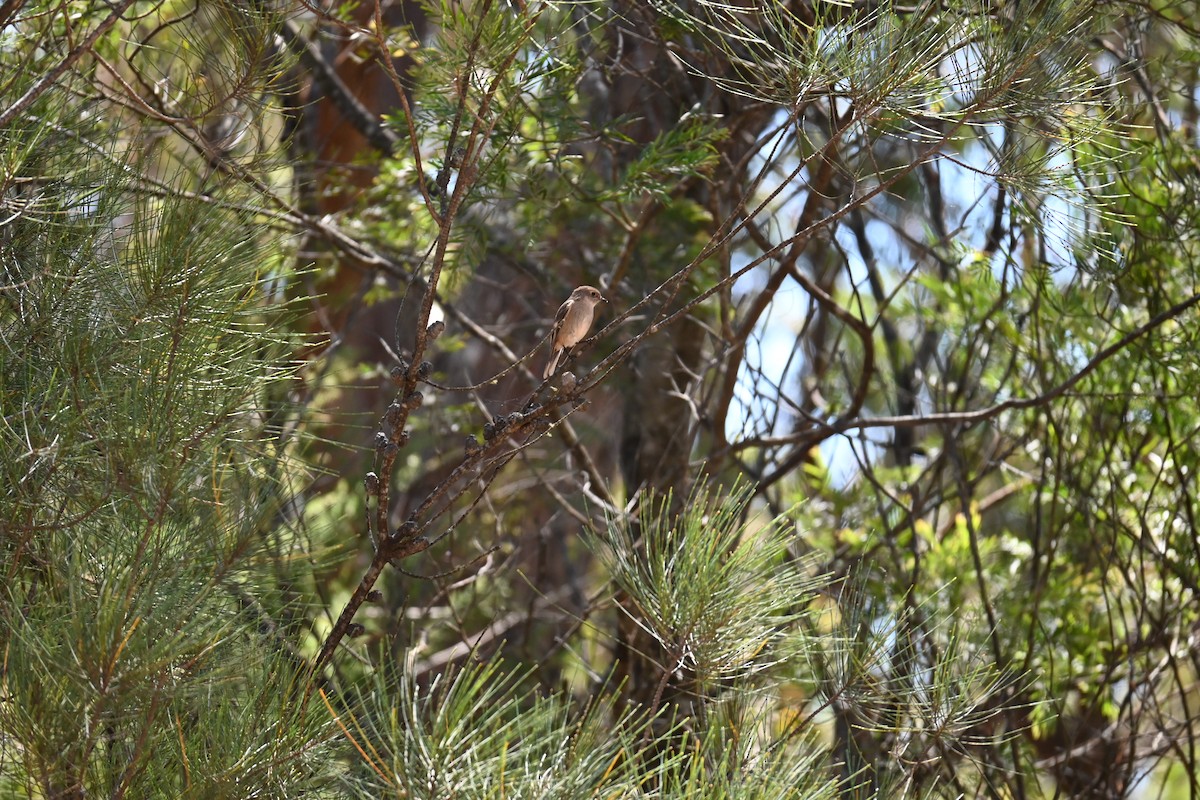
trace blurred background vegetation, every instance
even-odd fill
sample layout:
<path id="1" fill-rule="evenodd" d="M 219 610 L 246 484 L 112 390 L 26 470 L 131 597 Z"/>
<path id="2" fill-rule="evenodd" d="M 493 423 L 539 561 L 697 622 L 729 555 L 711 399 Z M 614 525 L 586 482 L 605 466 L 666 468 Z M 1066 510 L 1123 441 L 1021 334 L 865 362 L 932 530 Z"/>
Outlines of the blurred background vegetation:
<path id="1" fill-rule="evenodd" d="M 1019 2 L 374 0 L 9 0 L 0 3 L 0 548 L 0 797 L 795 798 L 1184 798 L 1200 796 L 1199 271 L 1200 8 L 1193 2 Z M 592 332 L 550 382 L 540 381 L 554 311 L 577 284 L 597 285 L 609 300 Z"/>

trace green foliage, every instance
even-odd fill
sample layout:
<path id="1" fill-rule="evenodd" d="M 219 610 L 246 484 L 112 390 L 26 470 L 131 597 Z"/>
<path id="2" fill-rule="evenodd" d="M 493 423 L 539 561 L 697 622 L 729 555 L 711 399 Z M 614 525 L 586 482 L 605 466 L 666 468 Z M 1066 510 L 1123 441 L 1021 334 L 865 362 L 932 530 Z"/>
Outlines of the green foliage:
<path id="1" fill-rule="evenodd" d="M 793 800 L 818 800 L 836 797 L 846 787 L 829 775 L 822 762 L 821 749 L 812 739 L 773 737 L 769 733 L 775 720 L 760 705 L 743 697 L 729 698 L 716 709 L 708 725 L 700 729 L 673 761 L 663 761 L 650 773 L 661 787 L 658 796 L 666 798 L 727 798 L 741 800 L 767 800 L 772 797 Z"/>
<path id="2" fill-rule="evenodd" d="M 626 201 L 638 199 L 647 194 L 661 202 L 670 198 L 675 182 L 682 178 L 702 176 L 712 171 L 719 159 L 714 145 L 727 136 L 727 131 L 712 121 L 686 119 L 677 126 L 665 132 L 647 145 L 636 159 L 628 165 L 623 179 L 610 193 Z"/>
<path id="3" fill-rule="evenodd" d="M 145 192 L 150 162 L 122 157 L 118 143 L 104 143 L 105 124 L 83 119 L 67 95 L 51 94 L 6 130 L 3 180 L 6 214 L 0 308 L 0 389 L 5 415 L 0 447 L 6 489 L 0 524 L 6 566 L 0 629 L 4 657 L 3 773 L 10 788 L 57 797 L 92 795 L 246 797 L 249 787 L 262 796 L 289 797 L 321 781 L 325 719 L 299 713 L 305 666 L 261 626 L 280 562 L 267 536 L 283 507 L 279 475 L 292 469 L 270 423 L 272 388 L 291 374 L 290 352 L 299 342 L 284 329 L 289 313 L 271 303 L 272 287 L 286 268 L 286 253 L 250 213 L 199 198 Z"/>
<path id="4" fill-rule="evenodd" d="M 0 551 L 0 794 L 42 797 L 946 797 L 1124 796 L 1141 770 L 1179 794 L 1196 789 L 1197 516 L 1197 258 L 1196 37 L 1179 9 L 1127 3 L 946 4 L 490 2 L 317 5 L 137 2 L 118 20 L 113 2 L 0 3 Z M 615 325 L 579 355 L 576 384 L 540 385 L 527 359 L 566 289 L 581 282 L 603 287 Z M 447 330 L 397 373 L 393 329 L 422 298 L 396 310 L 409 272 L 433 287 Z M 322 68 L 334 70 L 395 138 L 373 146 Z M 428 548 L 392 559 L 385 546 L 416 525 Z M 403 89 L 400 107 L 375 106 Z"/>
<path id="5" fill-rule="evenodd" d="M 404 677 L 395 688 L 377 679 L 361 697 L 362 726 L 345 732 L 364 759 L 354 790 L 363 797 L 391 796 L 413 798 L 461 797 L 572 798 L 590 796 L 636 796 L 643 779 L 636 768 L 645 745 L 639 743 L 640 714 L 615 710 L 616 695 L 606 693 L 580 710 L 559 695 L 543 695 L 522 686 L 522 677 L 494 664 L 469 666 L 455 674 L 439 675 L 429 687 L 419 687 Z"/>
<path id="6" fill-rule="evenodd" d="M 588 540 L 614 581 L 633 602 L 637 624 L 646 626 L 673 660 L 672 670 L 683 669 L 695 674 L 702 685 L 721 679 L 745 678 L 776 665 L 789 656 L 782 642 L 804 613 L 808 598 L 822 583 L 802 561 L 796 561 L 788 551 L 794 537 L 793 523 L 786 517 L 766 522 L 745 520 L 752 489 L 743 485 L 727 496 L 714 495 L 700 488 L 685 502 L 683 514 L 676 514 L 670 497 L 655 502 L 656 512 L 645 516 L 637 528 L 618 518 Z"/>

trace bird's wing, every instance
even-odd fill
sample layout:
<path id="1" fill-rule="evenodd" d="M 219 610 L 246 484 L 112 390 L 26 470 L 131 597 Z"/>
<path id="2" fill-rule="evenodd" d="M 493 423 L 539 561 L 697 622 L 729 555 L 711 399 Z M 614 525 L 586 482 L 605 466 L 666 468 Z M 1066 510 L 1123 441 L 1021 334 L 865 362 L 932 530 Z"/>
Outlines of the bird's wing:
<path id="1" fill-rule="evenodd" d="M 571 305 L 571 300 L 569 299 L 561 305 L 556 314 L 555 319 L 548 337 L 550 340 L 552 349 L 558 346 L 558 335 L 561 330 L 569 308 Z"/>
<path id="2" fill-rule="evenodd" d="M 561 305 L 556 314 L 554 326 L 556 328 L 560 327 L 572 302 L 570 298 Z"/>

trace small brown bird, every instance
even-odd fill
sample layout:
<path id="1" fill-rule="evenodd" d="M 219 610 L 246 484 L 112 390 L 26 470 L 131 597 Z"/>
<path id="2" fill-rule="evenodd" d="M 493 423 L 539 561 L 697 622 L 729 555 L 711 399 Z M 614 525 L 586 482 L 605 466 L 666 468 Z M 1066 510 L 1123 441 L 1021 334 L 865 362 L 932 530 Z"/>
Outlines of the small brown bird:
<path id="1" fill-rule="evenodd" d="M 553 375 L 564 352 L 574 346 L 586 336 L 593 322 L 595 308 L 598 303 L 607 301 L 596 288 L 589 286 L 580 286 L 575 289 L 570 296 L 559 308 L 551 334 L 552 356 L 543 373 L 543 378 L 548 379 Z"/>

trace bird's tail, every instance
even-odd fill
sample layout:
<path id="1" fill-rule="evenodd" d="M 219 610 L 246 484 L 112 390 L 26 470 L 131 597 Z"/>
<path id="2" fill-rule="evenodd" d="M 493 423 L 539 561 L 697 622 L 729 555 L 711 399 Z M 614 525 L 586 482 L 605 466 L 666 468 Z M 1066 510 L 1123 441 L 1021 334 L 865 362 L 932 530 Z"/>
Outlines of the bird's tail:
<path id="1" fill-rule="evenodd" d="M 543 379 L 548 380 L 554 373 L 557 367 L 560 358 L 564 350 L 560 348 L 553 349 L 551 358 L 546 367 L 543 374 Z"/>

